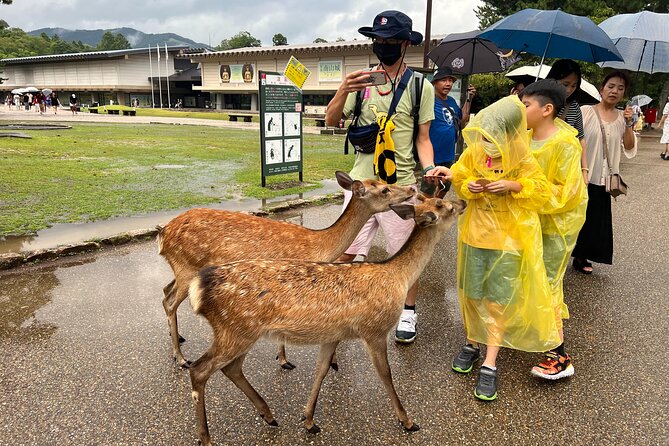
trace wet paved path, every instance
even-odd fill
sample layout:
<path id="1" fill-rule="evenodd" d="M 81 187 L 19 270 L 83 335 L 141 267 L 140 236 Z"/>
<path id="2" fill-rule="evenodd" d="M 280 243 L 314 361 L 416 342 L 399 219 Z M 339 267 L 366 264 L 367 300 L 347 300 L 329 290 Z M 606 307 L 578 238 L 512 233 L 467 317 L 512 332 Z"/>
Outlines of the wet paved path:
<path id="1" fill-rule="evenodd" d="M 55 115 L 51 112 L 41 115 L 33 110 L 29 112 L 23 111 L 8 110 L 5 106 L 0 106 L 0 120 L 9 121 L 34 123 L 39 122 L 56 122 L 70 125 L 82 122 L 97 123 L 136 124 L 159 124 L 182 125 L 194 125 L 240 129 L 259 130 L 259 122 L 235 122 L 213 119 L 171 117 L 141 116 L 141 109 L 138 109 L 139 116 L 131 116 L 100 114 L 82 113 L 73 114 L 68 110 L 61 110 Z M 320 127 L 304 125 L 303 133 L 320 134 Z"/>
<path id="2" fill-rule="evenodd" d="M 457 375 L 450 370 L 450 360 L 462 342 L 462 327 L 456 301 L 454 228 L 442 241 L 421 278 L 419 297 L 419 336 L 412 346 L 390 345 L 389 354 L 397 390 L 410 416 L 422 427 L 418 433 L 404 434 L 392 415 L 389 401 L 359 341 L 345 342 L 338 349 L 340 371 L 326 376 L 315 418 L 323 430 L 317 437 L 305 433 L 299 420 L 312 380 L 317 347 L 290 347 L 289 356 L 299 367 L 292 371 L 281 371 L 274 360 L 274 346 L 266 341 L 256 345 L 245 362 L 245 374 L 271 406 L 280 426 L 272 429 L 261 421 L 244 395 L 221 374 L 214 375 L 206 388 L 212 438 L 218 444 L 328 445 L 557 444 L 591 445 L 626 444 L 652 445 L 667 444 L 669 413 L 665 366 L 669 342 L 669 307 L 666 265 L 669 259 L 669 162 L 659 160 L 659 145 L 646 141 L 636 160 L 627 161 L 622 170 L 632 192 L 614 203 L 615 265 L 596 267 L 595 275 L 582 276 L 569 269 L 566 279 L 566 294 L 572 318 L 566 325 L 567 348 L 574 355 L 576 374 L 569 380 L 553 383 L 535 381 L 528 372 L 538 356 L 506 350 L 500 354 L 500 399 L 491 403 L 478 402 L 472 394 L 476 376 Z M 146 242 L 0 273 L 0 353 L 4 361 L 0 376 L 0 445 L 175 445 L 196 444 L 195 418 L 187 373 L 174 368 L 170 359 L 169 338 L 161 303 L 162 288 L 171 278 L 169 268 L 157 254 L 156 242 Z M 207 347 L 212 334 L 206 322 L 194 316 L 187 302 L 178 313 L 186 357 L 195 360 Z M 337 218 L 338 205 L 294 211 L 286 217 L 310 227 L 323 227 Z M 380 244 L 373 255 L 383 256 Z"/>

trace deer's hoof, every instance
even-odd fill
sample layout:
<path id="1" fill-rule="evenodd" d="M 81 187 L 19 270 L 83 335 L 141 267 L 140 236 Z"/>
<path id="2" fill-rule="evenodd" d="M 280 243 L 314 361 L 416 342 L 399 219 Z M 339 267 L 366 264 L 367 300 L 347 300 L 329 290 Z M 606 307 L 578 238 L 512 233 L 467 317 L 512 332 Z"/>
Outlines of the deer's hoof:
<path id="1" fill-rule="evenodd" d="M 179 342 L 180 344 L 185 342 L 187 340 L 180 335 L 179 336 Z"/>
<path id="2" fill-rule="evenodd" d="M 192 363 L 192 362 L 187 360 L 183 362 L 181 362 L 179 363 L 179 367 L 183 370 L 189 369 Z"/>
<path id="3" fill-rule="evenodd" d="M 412 424 L 410 427 L 403 426 L 406 431 L 411 432 L 415 432 L 419 430 L 420 430 L 419 424 L 413 423 Z"/>
<path id="4" fill-rule="evenodd" d="M 265 416 L 261 414 L 261 418 L 269 425 L 273 427 L 278 427 L 278 422 L 275 420 L 277 419 L 272 419 L 272 421 L 268 421 L 268 420 Z"/>
<path id="5" fill-rule="evenodd" d="M 321 432 L 321 431 L 320 427 L 314 424 L 313 426 L 307 429 L 307 432 L 311 434 L 317 434 Z"/>
<path id="6" fill-rule="evenodd" d="M 287 370 L 292 370 L 296 368 L 296 366 L 289 362 L 285 362 L 287 363 L 281 364 L 281 368 Z"/>
<path id="7" fill-rule="evenodd" d="M 334 371 L 338 371 L 339 370 L 338 365 L 335 361 L 334 363 L 331 363 L 330 366 Z"/>

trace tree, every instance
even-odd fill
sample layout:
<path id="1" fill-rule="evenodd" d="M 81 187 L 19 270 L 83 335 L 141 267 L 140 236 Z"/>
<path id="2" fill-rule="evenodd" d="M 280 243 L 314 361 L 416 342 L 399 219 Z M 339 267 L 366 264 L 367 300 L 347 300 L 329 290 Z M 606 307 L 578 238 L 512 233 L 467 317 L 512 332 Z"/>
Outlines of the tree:
<path id="1" fill-rule="evenodd" d="M 231 38 L 222 40 L 220 44 L 214 48 L 219 51 L 221 51 L 238 48 L 253 47 L 261 47 L 261 41 L 254 37 L 247 31 L 241 31 Z"/>
<path id="2" fill-rule="evenodd" d="M 129 42 L 124 35 L 118 33 L 113 35 L 110 31 L 106 31 L 102 37 L 96 48 L 99 51 L 119 50 L 132 48 Z"/>
<path id="3" fill-rule="evenodd" d="M 327 43 L 328 41 L 322 38 L 319 37 L 317 38 L 312 42 L 315 43 Z"/>
<path id="4" fill-rule="evenodd" d="M 2 5 L 3 4 L 8 4 L 6 5 L 12 4 L 12 1 L 14 0 L 1 0 Z"/>
<path id="5" fill-rule="evenodd" d="M 287 39 L 283 34 L 279 33 L 277 33 L 272 37 L 273 46 L 288 45 L 288 43 Z"/>
<path id="6" fill-rule="evenodd" d="M 340 36 L 341 37 L 337 37 L 336 42 L 341 42 L 346 40 L 344 38 Z"/>

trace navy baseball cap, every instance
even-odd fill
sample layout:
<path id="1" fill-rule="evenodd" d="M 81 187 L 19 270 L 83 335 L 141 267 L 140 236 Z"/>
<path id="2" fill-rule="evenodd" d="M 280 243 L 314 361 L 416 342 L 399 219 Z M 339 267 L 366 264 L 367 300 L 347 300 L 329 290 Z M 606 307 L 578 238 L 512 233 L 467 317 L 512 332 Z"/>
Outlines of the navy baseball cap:
<path id="1" fill-rule="evenodd" d="M 423 39 L 422 34 L 412 30 L 412 20 L 405 14 L 399 11 L 389 10 L 380 13 L 375 18 L 372 27 L 361 27 L 358 31 L 364 36 L 372 38 L 394 39 L 410 41 L 412 45 L 417 45 L 421 43 Z"/>
<path id="2" fill-rule="evenodd" d="M 432 77 L 432 82 L 438 81 L 438 80 L 449 77 L 455 80 L 457 80 L 457 76 L 456 76 L 453 71 L 450 67 L 444 66 L 446 67 L 440 67 L 436 70 L 435 71 Z"/>

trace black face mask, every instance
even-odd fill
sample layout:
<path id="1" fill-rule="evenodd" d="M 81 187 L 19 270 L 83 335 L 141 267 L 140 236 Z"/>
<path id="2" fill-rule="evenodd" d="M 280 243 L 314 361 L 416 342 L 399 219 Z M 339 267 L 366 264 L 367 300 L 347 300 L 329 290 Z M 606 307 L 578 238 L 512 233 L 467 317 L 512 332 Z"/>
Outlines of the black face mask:
<path id="1" fill-rule="evenodd" d="M 402 44 L 376 43 L 375 41 L 373 44 L 373 51 L 381 63 L 385 65 L 392 65 L 398 61 L 402 56 Z"/>

